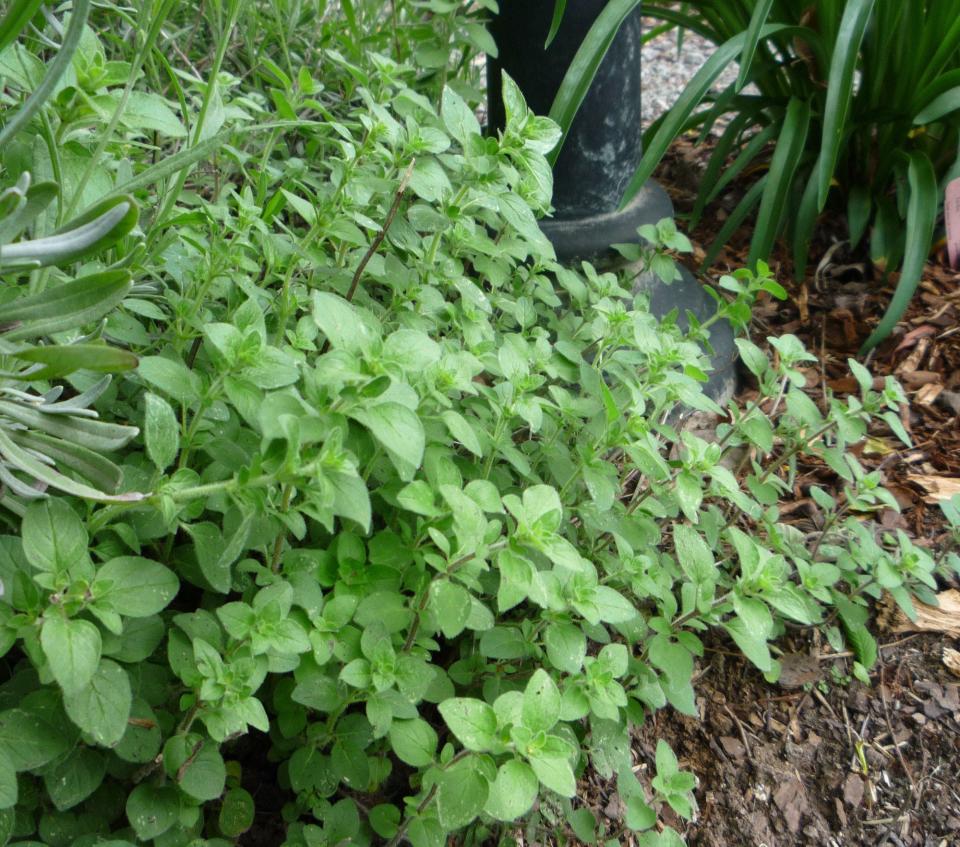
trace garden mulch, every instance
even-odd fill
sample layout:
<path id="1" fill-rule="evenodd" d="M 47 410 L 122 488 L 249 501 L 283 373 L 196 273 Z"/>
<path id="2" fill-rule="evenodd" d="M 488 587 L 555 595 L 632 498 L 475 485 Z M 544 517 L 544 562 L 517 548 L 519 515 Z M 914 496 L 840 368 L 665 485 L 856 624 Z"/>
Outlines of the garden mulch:
<path id="1" fill-rule="evenodd" d="M 685 767 L 696 775 L 698 812 L 693 822 L 681 821 L 667 808 L 660 815 L 694 847 L 782 847 L 860 845 L 904 847 L 950 847 L 960 844 L 960 679 L 954 637 L 943 632 L 892 632 L 893 610 L 881 604 L 874 616 L 881 650 L 868 687 L 850 678 L 851 654 L 834 654 L 816 630 L 793 630 L 779 643 L 785 672 L 779 684 L 771 685 L 721 639 L 709 645 L 697 673 L 699 721 L 664 709 L 637 731 L 634 747 L 635 769 L 641 779 L 652 770 L 657 739 L 667 739 Z M 881 424 L 856 451 L 867 469 L 880 469 L 901 510 L 885 509 L 873 518 L 886 530 L 901 529 L 934 552 L 946 541 L 944 521 L 935 498 L 960 491 L 960 271 L 950 269 L 942 249 L 930 257 L 917 295 L 892 336 L 872 353 L 867 363 L 877 378 L 892 374 L 904 385 L 909 402 L 900 416 L 914 443 L 906 448 Z M 865 254 L 842 242 L 845 227 L 840 220 L 823 225 L 806 277 L 797 279 L 787 249 L 774 255 L 770 266 L 790 295 L 785 302 L 762 298 L 754 312 L 753 341 L 793 332 L 817 358 L 806 370 L 808 392 L 823 405 L 828 390 L 838 396 L 859 392 L 846 364 L 877 324 L 897 279 L 882 280 Z M 673 199 L 679 216 L 692 207 L 699 176 L 710 150 L 684 137 L 671 150 L 656 175 Z M 781 512 L 805 531 L 816 531 L 820 514 L 807 493 L 810 484 L 840 489 L 831 472 L 821 465 L 802 466 L 792 498 Z M 620 812 L 614 787 L 587 774 L 581 798 L 611 833 Z M 734 185 L 690 235 L 699 260 L 741 195 L 744 186 Z M 712 280 L 745 264 L 751 230 L 748 224 L 729 241 L 705 277 Z M 738 399 L 748 403 L 756 394 L 748 377 L 743 379 Z M 953 636 L 960 635 L 960 616 L 952 616 Z"/>

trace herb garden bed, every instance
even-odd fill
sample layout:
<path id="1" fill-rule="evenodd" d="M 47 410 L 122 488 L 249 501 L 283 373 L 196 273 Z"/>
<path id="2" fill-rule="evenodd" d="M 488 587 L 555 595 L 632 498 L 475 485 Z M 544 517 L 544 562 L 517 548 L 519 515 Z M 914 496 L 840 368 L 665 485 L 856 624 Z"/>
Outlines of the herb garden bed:
<path id="1" fill-rule="evenodd" d="M 64 847 L 344 847 L 472 847 L 582 843 L 668 847 L 773 836 L 781 841 L 881 830 L 887 839 L 939 839 L 955 813 L 947 783 L 946 736 L 957 700 L 925 637 L 878 650 L 872 613 L 888 594 L 908 614 L 960 569 L 947 554 L 947 527 L 920 498 L 955 472 L 949 439 L 957 369 L 951 277 L 933 270 L 908 330 L 874 353 L 875 376 L 847 355 L 862 338 L 877 306 L 871 293 L 791 280 L 787 263 L 745 269 L 737 232 L 713 281 L 718 312 L 701 322 L 655 317 L 628 274 L 561 265 L 536 221 L 551 208 L 550 153 L 563 131 L 531 110 L 505 77 L 503 132 L 485 136 L 475 115 L 484 95 L 474 56 L 495 49 L 483 24 L 494 2 L 421 1 L 144 3 L 142 8 L 74 0 L 70 11 L 12 0 L 0 17 L 0 506 L 0 845 Z M 744 391 L 723 408 L 703 392 L 711 366 L 703 344 L 722 320 L 739 331 Z M 667 220 L 648 227 L 634 259 L 668 280 L 690 242 Z M 791 771 L 805 792 L 771 784 Z M 682 180 L 663 173 L 682 211 Z"/>

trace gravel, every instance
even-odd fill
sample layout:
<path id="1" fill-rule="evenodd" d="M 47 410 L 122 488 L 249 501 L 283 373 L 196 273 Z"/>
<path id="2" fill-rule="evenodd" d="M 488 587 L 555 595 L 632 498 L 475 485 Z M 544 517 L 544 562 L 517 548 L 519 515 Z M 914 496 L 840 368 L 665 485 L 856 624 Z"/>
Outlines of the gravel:
<path id="1" fill-rule="evenodd" d="M 643 92 L 642 121 L 646 127 L 672 106 L 688 82 L 713 53 L 715 48 L 712 43 L 689 31 L 685 31 L 681 51 L 677 51 L 677 31 L 673 30 L 660 35 L 645 44 L 642 49 L 642 78 Z M 732 63 L 715 84 L 714 89 L 722 89 L 736 79 L 739 65 Z M 654 19 L 644 17 L 644 27 L 648 31 L 659 23 Z"/>

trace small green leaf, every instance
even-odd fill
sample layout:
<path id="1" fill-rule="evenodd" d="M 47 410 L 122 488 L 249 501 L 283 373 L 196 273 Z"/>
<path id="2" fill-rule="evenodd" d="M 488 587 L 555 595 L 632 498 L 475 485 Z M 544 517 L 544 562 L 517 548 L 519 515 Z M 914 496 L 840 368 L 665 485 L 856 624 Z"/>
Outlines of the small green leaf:
<path id="1" fill-rule="evenodd" d="M 734 594 L 734 604 L 736 617 L 724 624 L 724 628 L 748 658 L 752 662 L 764 673 L 772 669 L 772 662 L 767 643 L 773 628 L 773 620 L 768 608 L 762 601 Z"/>
<path id="2" fill-rule="evenodd" d="M 99 751 L 82 746 L 74 749 L 68 757 L 44 774 L 44 784 L 51 800 L 60 812 L 74 807 L 91 795 L 101 784 L 105 775 L 107 762 L 105 755 Z"/>
<path id="3" fill-rule="evenodd" d="M 688 470 L 682 470 L 676 478 L 675 490 L 678 504 L 683 513 L 691 523 L 698 524 L 700 517 L 699 512 L 703 497 L 703 489 L 700 478 Z"/>
<path id="4" fill-rule="evenodd" d="M 530 766 L 519 760 L 510 760 L 499 767 L 496 778 L 489 788 L 489 793 L 484 809 L 486 813 L 498 820 L 505 821 L 513 821 L 526 814 L 531 808 L 537 796 L 539 788 L 539 781 Z"/>
<path id="5" fill-rule="evenodd" d="M 379 326 L 371 314 L 358 308 L 354 304 L 339 296 L 328 292 L 315 292 L 313 298 L 313 320 L 327 338 L 334 349 L 341 349 L 354 353 L 362 353 L 370 349 L 374 341 L 379 339 L 381 333 Z"/>
<path id="6" fill-rule="evenodd" d="M 534 772 L 542 785 L 564 797 L 573 797 L 576 793 L 576 780 L 569 760 L 564 757 L 547 757 L 539 755 L 529 755 L 528 760 Z"/>
<path id="7" fill-rule="evenodd" d="M 435 611 L 441 630 L 446 638 L 451 639 L 460 634 L 466 626 L 471 607 L 471 600 L 470 595 L 464 587 L 449 580 L 437 580 L 431 586 L 430 594 L 432 607 Z"/>
<path id="8" fill-rule="evenodd" d="M 462 444 L 469 452 L 478 457 L 482 457 L 483 453 L 482 448 L 476 433 L 464 417 L 456 411 L 446 410 L 441 416 L 451 436 Z"/>
<path id="9" fill-rule="evenodd" d="M 655 756 L 656 768 L 657 776 L 666 781 L 679 771 L 679 763 L 669 744 L 664 739 L 659 739 L 657 744 Z"/>
<path id="10" fill-rule="evenodd" d="M 44 619 L 41 635 L 41 644 L 53 675 L 67 696 L 77 692 L 89 683 L 97 670 L 101 654 L 101 637 L 99 629 L 87 620 L 63 618 L 54 611 L 52 616 Z"/>
<path id="11" fill-rule="evenodd" d="M 149 383 L 179 402 L 188 405 L 198 399 L 200 394 L 200 378 L 182 362 L 161 356 L 150 356 L 140 359 L 137 373 Z"/>
<path id="12" fill-rule="evenodd" d="M 144 783 L 135 787 L 128 797 L 126 803 L 126 811 L 127 819 L 139 838 L 146 841 L 155 838 L 170 829 L 176 822 L 180 812 L 180 801 L 176 790 L 171 787 L 158 787 L 148 783 Z"/>
<path id="13" fill-rule="evenodd" d="M 466 103 L 463 98 L 448 85 L 444 87 L 441 97 L 441 117 L 450 135 L 460 142 L 462 146 L 466 147 L 471 136 L 479 135 L 481 131 L 479 123 L 473 111 Z"/>
<path id="14" fill-rule="evenodd" d="M 0 748 L 11 762 L 15 771 L 37 770 L 67 752 L 72 742 L 69 732 L 48 722 L 43 715 L 23 708 L 0 711 Z"/>
<path id="15" fill-rule="evenodd" d="M 425 434 L 421 420 L 412 410 L 396 402 L 386 402 L 370 406 L 354 408 L 349 415 L 365 426 L 383 447 L 393 460 L 401 479 L 410 480 L 422 461 L 425 447 Z"/>
<path id="16" fill-rule="evenodd" d="M 497 717 L 491 706 L 480 700 L 469 698 L 451 698 L 441 702 L 438 708 L 447 725 L 461 743 L 469 750 L 480 752 L 490 749 L 496 741 Z"/>
<path id="17" fill-rule="evenodd" d="M 438 741 L 437 734 L 427 722 L 418 718 L 410 720 L 393 720 L 389 732 L 389 739 L 394 752 L 400 760 L 413 767 L 425 767 L 433 762 Z"/>
<path id="18" fill-rule="evenodd" d="M 534 732 L 547 731 L 553 728 L 559 718 L 560 713 L 561 699 L 560 693 L 551 676 L 544 669 L 538 669 L 533 675 L 527 685 L 523 696 L 522 721 L 524 726 Z"/>
<path id="19" fill-rule="evenodd" d="M 64 697 L 64 706 L 70 719 L 101 746 L 110 747 L 120 741 L 126 730 L 132 702 L 132 695 L 129 679 L 125 671 L 117 664 L 107 659 L 102 659 L 96 672 L 88 685 L 79 691 Z"/>
<path id="20" fill-rule="evenodd" d="M 228 838 L 235 838 L 248 830 L 252 825 L 254 820 L 255 806 L 253 799 L 249 792 L 242 788 L 233 788 L 224 796 L 218 819 L 221 832 Z"/>
<path id="21" fill-rule="evenodd" d="M 1 749 L 0 752 L 0 810 L 11 809 L 16 805 L 18 798 L 18 786 L 16 772 L 11 761 Z M 0 842 L 6 842 L 2 832 L 0 832 Z"/>
<path id="22" fill-rule="evenodd" d="M 422 480 L 414 480 L 400 490 L 397 494 L 397 501 L 404 508 L 412 512 L 429 517 L 434 517 L 438 515 L 439 511 L 435 503 L 435 496 L 434 491 L 428 483 Z"/>
<path id="23" fill-rule="evenodd" d="M 489 784 L 479 770 L 476 757 L 468 757 L 447 768 L 439 777 L 439 786 L 437 794 L 437 810 L 440 821 L 447 830 L 454 830 L 463 827 L 472 822 L 483 809 L 488 797 Z"/>
<path id="24" fill-rule="evenodd" d="M 175 413 L 166 400 L 148 392 L 145 396 L 144 425 L 144 436 L 147 454 L 158 470 L 162 471 L 172 464 L 178 454 L 180 445 L 180 426 Z"/>
<path id="25" fill-rule="evenodd" d="M 28 508 L 22 522 L 21 533 L 24 554 L 31 565 L 39 570 L 61 574 L 87 559 L 88 536 L 83 524 L 70 506 L 60 498 L 33 502 Z"/>
<path id="26" fill-rule="evenodd" d="M 183 791 L 191 797 L 202 802 L 213 801 L 222 795 L 226 782 L 226 767 L 222 756 L 215 745 L 196 736 L 189 737 L 178 735 L 169 739 L 163 750 L 163 762 L 168 774 L 172 776 Z"/>
<path id="27" fill-rule="evenodd" d="M 121 114 L 121 124 L 129 129 L 151 131 L 172 138 L 183 138 L 187 136 L 187 131 L 180 120 L 174 113 L 165 98 L 155 92 L 135 91 L 130 92 L 124 109 Z"/>
<path id="28" fill-rule="evenodd" d="M 690 526 L 683 524 L 679 524 L 674 527 L 674 544 L 681 567 L 690 579 L 697 583 L 712 582 L 716 577 L 716 566 L 713 555 L 709 547 L 698 532 Z"/>
<path id="29" fill-rule="evenodd" d="M 377 835 L 385 839 L 392 838 L 398 830 L 401 817 L 400 810 L 393 804 L 380 804 L 371 808 L 368 819 L 371 827 Z"/>
<path id="30" fill-rule="evenodd" d="M 547 650 L 547 656 L 553 666 L 559 670 L 573 674 L 580 673 L 586 653 L 586 638 L 581 628 L 571 623 L 551 623 L 547 627 L 544 634 L 544 639 Z"/>
<path id="31" fill-rule="evenodd" d="M 595 589 L 594 602 L 598 611 L 600 620 L 605 623 L 616 624 L 626 623 L 633 620 L 637 617 L 637 611 L 627 598 L 609 586 L 599 586 Z"/>
<path id="32" fill-rule="evenodd" d="M 105 604 L 109 608 L 121 615 L 137 618 L 152 616 L 164 609 L 176 595 L 179 589 L 179 580 L 174 572 L 153 560 L 132 556 L 125 556 L 112 559 L 100 567 L 91 586 L 91 591 L 98 605 Z"/>

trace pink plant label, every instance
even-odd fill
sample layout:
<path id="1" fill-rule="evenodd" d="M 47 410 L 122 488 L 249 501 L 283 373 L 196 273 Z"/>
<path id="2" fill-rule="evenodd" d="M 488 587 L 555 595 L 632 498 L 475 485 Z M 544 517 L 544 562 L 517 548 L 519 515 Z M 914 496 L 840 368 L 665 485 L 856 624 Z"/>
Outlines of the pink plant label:
<path id="1" fill-rule="evenodd" d="M 945 224 L 949 263 L 952 268 L 960 268 L 960 178 L 956 178 L 947 185 L 944 207 L 945 215 Z"/>

